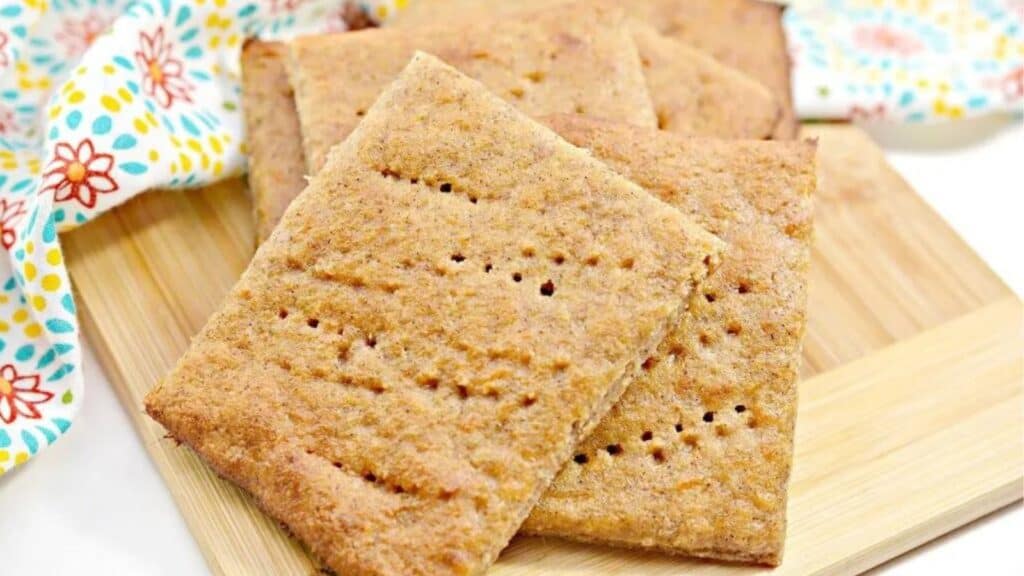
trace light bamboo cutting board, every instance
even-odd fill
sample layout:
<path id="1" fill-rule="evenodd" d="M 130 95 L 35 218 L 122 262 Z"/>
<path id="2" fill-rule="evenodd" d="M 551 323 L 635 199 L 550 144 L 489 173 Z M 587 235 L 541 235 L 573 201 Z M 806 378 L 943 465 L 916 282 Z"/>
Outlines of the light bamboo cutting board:
<path id="1" fill-rule="evenodd" d="M 886 164 L 880 151 L 856 128 L 829 125 L 807 131 L 821 138 L 822 189 L 818 201 L 809 314 L 789 512 L 790 521 L 785 562 L 776 572 L 788 574 L 851 573 L 867 569 L 1021 497 L 1024 454 L 1021 407 L 1024 400 L 1024 334 L 1021 302 Z M 189 451 L 164 438 L 164 430 L 141 412 L 143 394 L 169 369 L 245 267 L 253 249 L 250 206 L 240 181 L 232 181 L 195 193 L 148 193 L 64 238 L 85 329 L 215 574 L 311 574 L 317 565 L 240 491 L 218 478 Z M 492 574 L 652 574 L 761 572 L 765 569 L 708 563 L 547 539 L 518 538 L 503 554 Z"/>

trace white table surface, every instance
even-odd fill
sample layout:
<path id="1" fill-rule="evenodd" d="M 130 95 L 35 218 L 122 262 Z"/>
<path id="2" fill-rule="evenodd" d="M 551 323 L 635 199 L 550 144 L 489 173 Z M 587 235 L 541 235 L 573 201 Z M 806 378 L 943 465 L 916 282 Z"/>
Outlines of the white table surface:
<path id="1" fill-rule="evenodd" d="M 84 408 L 67 436 L 22 468 L 0 478 L 0 575 L 187 575 L 208 573 L 204 560 L 93 354 L 86 344 L 85 368 L 86 396 Z M 1024 294 L 1024 129 L 1020 119 L 990 118 L 953 125 L 914 128 L 877 126 L 868 128 L 886 150 L 892 163 L 1018 294 Z M 875 570 L 887 574 L 1024 574 L 1024 508 L 1018 503 L 920 548 Z"/>

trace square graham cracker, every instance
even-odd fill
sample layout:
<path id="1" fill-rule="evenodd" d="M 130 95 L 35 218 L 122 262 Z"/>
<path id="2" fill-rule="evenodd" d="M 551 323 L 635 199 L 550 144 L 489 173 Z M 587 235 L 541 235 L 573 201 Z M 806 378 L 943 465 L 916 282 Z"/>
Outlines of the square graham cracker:
<path id="1" fill-rule="evenodd" d="M 574 460 L 563 469 L 523 526 L 524 532 L 661 550 L 702 557 L 769 564 L 779 563 L 784 545 L 787 490 L 791 464 L 799 362 L 805 325 L 807 281 L 812 227 L 812 196 L 816 187 L 814 142 L 721 141 L 683 138 L 676 135 L 562 116 L 547 121 L 558 133 L 658 197 L 687 214 L 728 243 L 721 265 L 710 275 L 690 305 L 686 323 L 675 329 L 643 364 L 643 371 L 595 430 L 578 446 Z"/>
<path id="2" fill-rule="evenodd" d="M 758 139 L 771 137 L 780 119 L 782 109 L 779 102 L 767 88 L 745 74 L 721 63 L 710 56 L 688 45 L 658 33 L 654 28 L 637 19 L 633 19 L 629 24 L 642 61 L 646 82 L 658 116 L 658 128 L 669 131 L 707 137 Z M 411 28 L 434 25 L 518 18 L 528 22 L 536 11 L 557 6 L 559 10 L 586 11 L 604 9 L 614 3 L 609 0 L 507 0 L 500 2 L 481 2 L 477 0 L 419 0 L 385 23 L 391 27 Z M 623 4 L 628 14 L 634 9 L 633 3 Z"/>
<path id="3" fill-rule="evenodd" d="M 240 485 L 338 574 L 479 574 L 493 562 L 572 452 L 640 370 L 640 365 L 681 317 L 684 308 L 723 245 L 687 218 L 432 56 L 418 53 L 294 202 L 226 300 L 170 374 L 146 398 L 147 412 L 224 476 Z"/>
<path id="4" fill-rule="evenodd" d="M 656 121 L 635 46 L 628 31 L 622 27 L 623 11 L 609 4 L 593 10 L 574 10 L 571 5 L 538 12 L 528 20 L 512 19 L 453 27 L 446 24 L 412 30 L 374 30 L 296 38 L 290 45 L 289 73 L 301 124 L 307 167 L 314 174 L 322 165 L 330 147 L 343 140 L 356 125 L 371 104 L 417 50 L 427 51 L 472 77 L 531 117 L 570 112 L 654 128 Z"/>

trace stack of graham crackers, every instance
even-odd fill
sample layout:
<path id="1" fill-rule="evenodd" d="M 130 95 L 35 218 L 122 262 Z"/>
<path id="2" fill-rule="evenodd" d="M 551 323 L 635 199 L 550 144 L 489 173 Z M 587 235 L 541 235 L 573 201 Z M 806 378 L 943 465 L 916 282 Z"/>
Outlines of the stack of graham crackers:
<path id="1" fill-rule="evenodd" d="M 147 396 L 146 410 L 222 475 L 238 483 L 337 574 L 475 574 L 484 572 L 517 532 L 732 561 L 778 564 L 782 553 L 810 244 L 815 145 L 798 141 L 788 93 L 788 66 L 777 7 L 752 0 L 641 0 L 636 2 L 521 0 L 417 0 L 390 28 L 299 38 L 286 44 L 249 41 L 243 50 L 243 85 L 260 247 L 243 277 L 170 375 Z"/>

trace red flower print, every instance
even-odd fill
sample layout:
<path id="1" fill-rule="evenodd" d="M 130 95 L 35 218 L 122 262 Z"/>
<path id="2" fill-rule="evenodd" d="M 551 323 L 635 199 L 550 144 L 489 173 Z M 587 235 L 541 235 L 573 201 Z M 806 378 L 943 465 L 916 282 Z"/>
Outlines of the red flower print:
<path id="1" fill-rule="evenodd" d="M 303 4 L 304 0 L 270 0 L 271 5 L 270 10 L 272 14 L 292 12 Z"/>
<path id="2" fill-rule="evenodd" d="M 6 34 L 0 29 L 0 70 L 6 68 L 9 64 L 9 59 L 6 52 L 6 46 L 8 42 L 8 38 Z"/>
<path id="3" fill-rule="evenodd" d="M 69 18 L 64 20 L 62 28 L 55 33 L 55 39 L 64 45 L 66 53 L 69 58 L 81 55 L 93 42 L 98 36 L 104 32 L 113 20 L 97 12 L 90 12 L 82 19 Z"/>
<path id="4" fill-rule="evenodd" d="M 0 135 L 11 133 L 15 131 L 15 119 L 13 111 L 9 108 L 2 104 L 0 104 Z"/>
<path id="5" fill-rule="evenodd" d="M 155 98 L 162 107 L 170 108 L 175 101 L 192 102 L 189 93 L 194 87 L 183 78 L 184 68 L 181 61 L 172 57 L 173 44 L 164 40 L 164 27 L 160 26 L 151 38 L 144 32 L 140 32 L 140 48 L 135 53 L 135 59 L 143 73 L 143 87 L 146 93 Z"/>
<path id="6" fill-rule="evenodd" d="M 39 389 L 40 381 L 40 375 L 19 375 L 13 365 L 9 364 L 0 367 L 0 420 L 7 424 L 11 424 L 20 416 L 32 419 L 42 418 L 37 405 L 47 402 L 55 395 L 51 392 Z"/>
<path id="7" fill-rule="evenodd" d="M 1009 100 L 1020 99 L 1024 94 L 1024 65 L 1014 69 L 1003 77 L 1001 85 L 1005 97 Z"/>
<path id="8" fill-rule="evenodd" d="M 1001 92 L 1003 96 L 1006 100 L 1011 102 L 1024 97 L 1024 66 L 1019 66 L 1000 76 L 991 76 L 983 79 L 982 86 L 989 90 Z"/>
<path id="9" fill-rule="evenodd" d="M 867 106 L 854 105 L 850 108 L 849 115 L 850 120 L 873 120 L 884 119 L 886 114 L 885 106 L 881 103 L 879 103 L 874 106 Z"/>
<path id="10" fill-rule="evenodd" d="M 922 50 L 924 46 L 919 39 L 903 31 L 882 25 L 875 26 L 863 26 L 856 29 L 853 35 L 855 44 L 860 48 L 866 51 L 887 54 L 893 54 L 904 57 L 909 56 Z"/>
<path id="11" fill-rule="evenodd" d="M 6 199 L 0 198 L 0 243 L 6 249 L 10 249 L 16 241 L 17 233 L 16 235 L 15 227 L 26 214 L 23 201 L 16 201 L 8 203 Z"/>
<path id="12" fill-rule="evenodd" d="M 113 155 L 106 153 L 97 153 L 90 139 L 86 138 L 80 142 L 76 148 L 65 142 L 58 143 L 55 147 L 53 157 L 44 176 L 44 185 L 39 194 L 54 191 L 54 201 L 59 202 L 75 200 L 88 208 L 94 207 L 99 194 L 116 191 L 119 187 L 110 174 L 114 164 Z"/>

